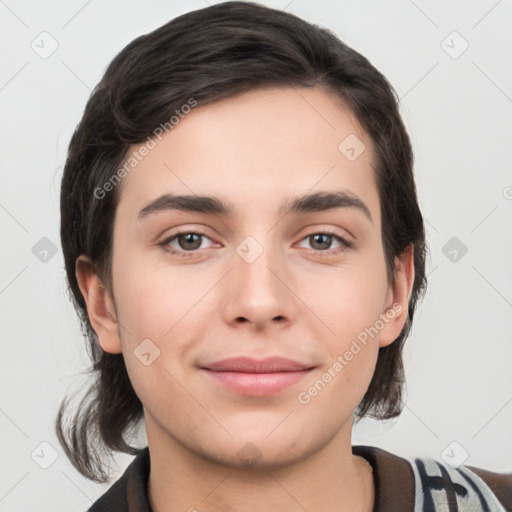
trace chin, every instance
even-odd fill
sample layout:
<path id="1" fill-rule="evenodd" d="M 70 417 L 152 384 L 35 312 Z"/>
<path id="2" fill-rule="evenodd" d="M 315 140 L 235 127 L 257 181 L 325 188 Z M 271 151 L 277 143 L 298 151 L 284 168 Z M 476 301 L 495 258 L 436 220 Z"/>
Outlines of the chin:
<path id="1" fill-rule="evenodd" d="M 304 429 L 298 425 L 294 428 L 283 428 L 281 432 L 274 431 L 269 435 L 267 430 L 263 431 L 255 427 L 251 430 L 235 435 L 231 439 L 224 435 L 220 438 L 196 439 L 196 452 L 202 457 L 210 460 L 215 463 L 234 469 L 248 469 L 255 471 L 273 470 L 286 467 L 304 460 L 323 448 L 333 437 L 326 434 L 304 435 Z"/>

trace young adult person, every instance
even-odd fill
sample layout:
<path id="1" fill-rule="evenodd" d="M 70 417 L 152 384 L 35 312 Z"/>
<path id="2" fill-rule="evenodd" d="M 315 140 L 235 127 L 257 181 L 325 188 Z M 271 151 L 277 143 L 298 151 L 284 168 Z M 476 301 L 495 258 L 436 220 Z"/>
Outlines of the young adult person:
<path id="1" fill-rule="evenodd" d="M 387 420 L 401 414 L 403 373 L 401 354 L 417 304 L 426 288 L 424 226 L 416 195 L 410 143 L 390 83 L 363 57 L 327 31 L 289 14 L 252 3 L 227 2 L 185 14 L 129 44 L 112 62 L 91 97 L 70 144 L 61 189 L 61 236 L 71 295 L 87 334 L 96 378 L 68 428 L 63 425 L 65 401 L 56 420 L 59 438 L 72 463 L 89 479 L 106 481 L 103 457 L 110 449 L 137 455 L 122 477 L 89 510 L 93 511 L 331 511 L 335 512 L 510 510 L 512 477 L 465 466 L 455 468 L 427 458 L 409 461 L 377 447 L 351 445 L 352 422 L 366 415 Z M 143 420 L 149 447 L 138 451 L 126 437 Z"/>

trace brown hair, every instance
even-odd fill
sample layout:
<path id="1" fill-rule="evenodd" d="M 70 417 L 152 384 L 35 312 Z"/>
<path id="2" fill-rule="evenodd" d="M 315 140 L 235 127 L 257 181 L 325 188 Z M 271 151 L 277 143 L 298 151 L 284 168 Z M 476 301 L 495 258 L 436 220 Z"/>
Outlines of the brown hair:
<path id="1" fill-rule="evenodd" d="M 379 192 L 382 222 L 382 237 L 388 278 L 392 283 L 395 257 L 413 244 L 415 277 L 408 309 L 408 319 L 399 337 L 390 345 L 380 349 L 375 371 L 368 389 L 356 411 L 356 420 L 368 415 L 381 419 L 393 418 L 401 413 L 404 376 L 401 350 L 409 333 L 415 309 L 426 288 L 425 261 L 427 250 L 422 216 L 418 206 L 413 171 L 413 156 L 409 138 L 400 116 L 396 94 L 384 76 L 364 57 L 346 45 L 330 32 L 285 12 L 246 2 L 225 2 L 179 16 L 151 33 L 136 38 L 114 58 L 87 103 L 83 116 L 70 141 L 61 187 L 61 239 L 71 299 L 80 318 L 83 332 L 87 339 L 94 380 L 72 417 L 70 425 L 64 425 L 65 398 L 59 408 L 56 424 L 58 438 L 71 462 L 87 478 L 99 482 L 108 481 L 102 460 L 111 450 L 134 454 L 138 451 L 125 440 L 126 433 L 143 419 L 143 408 L 129 380 L 122 354 L 111 354 L 103 351 L 91 326 L 75 273 L 75 261 L 82 253 L 90 257 L 98 274 L 108 290 L 112 292 L 111 263 L 114 217 L 120 189 L 116 187 L 100 199 L 96 193 L 122 165 L 131 146 L 145 141 L 160 124 L 164 123 L 191 98 L 204 105 L 262 86 L 322 87 L 347 105 L 373 142 L 376 180 Z"/>

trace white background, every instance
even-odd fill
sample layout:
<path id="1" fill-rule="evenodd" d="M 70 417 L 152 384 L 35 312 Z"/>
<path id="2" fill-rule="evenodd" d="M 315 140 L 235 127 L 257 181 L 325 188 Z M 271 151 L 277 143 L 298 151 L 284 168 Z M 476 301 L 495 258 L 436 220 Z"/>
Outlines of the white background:
<path id="1" fill-rule="evenodd" d="M 369 59 L 390 80 L 401 98 L 401 109 L 415 149 L 417 186 L 431 251 L 428 267 L 429 289 L 415 319 L 412 335 L 406 345 L 407 405 L 400 419 L 387 423 L 366 421 L 355 428 L 353 444 L 372 444 L 404 456 L 429 455 L 439 459 L 450 442 L 457 458 L 469 453 L 465 463 L 497 471 L 512 471 L 512 231 L 511 227 L 512 195 L 512 66 L 512 2 L 491 0 L 458 2 L 413 0 L 314 2 L 284 0 L 262 3 L 285 10 L 328 28 Z M 0 296 L 2 331 L 0 426 L 0 512 L 29 511 L 82 512 L 108 488 L 83 479 L 65 457 L 54 432 L 55 413 L 63 396 L 85 384 L 88 362 L 77 319 L 68 300 L 59 234 L 59 189 L 67 145 L 91 91 L 114 56 L 135 37 L 155 29 L 179 14 L 208 5 L 203 1 L 65 1 L 27 2 L 8 0 L 0 1 L 1 31 L 1 160 L 0 218 L 2 233 Z M 59 457 L 48 469 L 42 469 L 30 456 L 42 441 L 49 443 Z M 56 51 L 44 60 L 31 47 L 32 40 L 39 44 L 44 30 L 59 43 Z M 44 264 L 31 250 L 45 236 L 57 247 L 57 253 Z M 457 237 L 469 251 L 454 263 L 441 250 L 453 236 Z M 119 455 L 117 477 L 132 458 Z M 36 452 L 48 457 L 52 449 L 45 445 Z M 465 39 L 470 47 L 457 58 L 451 58 L 463 49 Z"/>

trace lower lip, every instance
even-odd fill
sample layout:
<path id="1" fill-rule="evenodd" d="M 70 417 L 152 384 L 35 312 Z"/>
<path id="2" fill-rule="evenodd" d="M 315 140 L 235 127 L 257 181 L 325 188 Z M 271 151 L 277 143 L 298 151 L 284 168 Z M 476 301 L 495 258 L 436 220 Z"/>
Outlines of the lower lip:
<path id="1" fill-rule="evenodd" d="M 280 392 L 299 382 L 313 370 L 307 370 L 286 372 L 264 373 L 223 372 L 204 369 L 207 374 L 218 383 L 224 387 L 241 394 L 255 396 L 265 396 L 275 394 Z"/>

